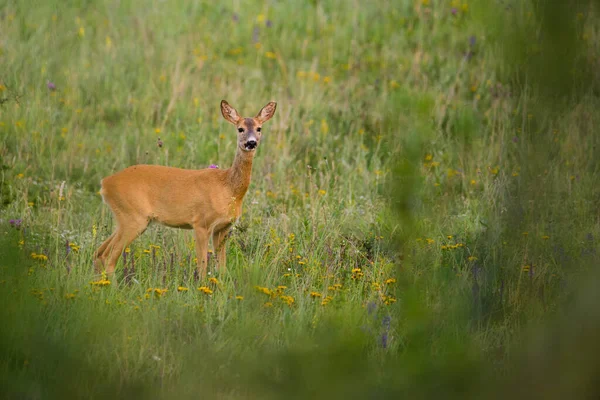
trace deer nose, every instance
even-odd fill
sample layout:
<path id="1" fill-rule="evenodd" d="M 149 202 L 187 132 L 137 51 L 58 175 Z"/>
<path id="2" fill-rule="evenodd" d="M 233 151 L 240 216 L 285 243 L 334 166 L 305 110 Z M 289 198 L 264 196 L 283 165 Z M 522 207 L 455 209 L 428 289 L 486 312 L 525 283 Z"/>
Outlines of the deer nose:
<path id="1" fill-rule="evenodd" d="M 251 149 L 252 149 L 256 148 L 257 144 L 256 140 L 248 140 L 246 143 L 246 148 Z"/>

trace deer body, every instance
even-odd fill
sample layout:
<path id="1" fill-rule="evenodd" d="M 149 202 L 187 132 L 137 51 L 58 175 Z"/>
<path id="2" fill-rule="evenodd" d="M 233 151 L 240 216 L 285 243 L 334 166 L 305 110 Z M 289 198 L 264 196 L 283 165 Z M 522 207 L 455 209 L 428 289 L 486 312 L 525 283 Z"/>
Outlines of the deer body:
<path id="1" fill-rule="evenodd" d="M 272 102 L 266 105 L 255 118 L 242 118 L 223 100 L 220 107 L 224 117 L 238 127 L 238 147 L 233 166 L 228 169 L 210 169 L 192 170 L 152 165 L 138 165 L 132 166 L 102 180 L 101 193 L 105 202 L 110 208 L 116 220 L 116 230 L 97 250 L 95 258 L 96 269 L 100 270 L 105 265 L 107 273 L 112 274 L 119 257 L 128 244 L 145 231 L 150 222 L 156 222 L 171 227 L 185 229 L 194 229 L 199 272 L 202 277 L 206 273 L 209 236 L 212 236 L 219 266 L 224 270 L 226 261 L 225 242 L 231 226 L 242 214 L 242 202 L 250 183 L 253 158 L 260 139 L 261 125 L 273 116 L 277 104 Z"/>

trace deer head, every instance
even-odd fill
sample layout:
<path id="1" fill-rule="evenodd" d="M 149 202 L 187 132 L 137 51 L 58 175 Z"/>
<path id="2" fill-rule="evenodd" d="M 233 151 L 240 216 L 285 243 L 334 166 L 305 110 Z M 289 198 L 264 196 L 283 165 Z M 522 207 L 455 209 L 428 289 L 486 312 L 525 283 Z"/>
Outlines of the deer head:
<path id="1" fill-rule="evenodd" d="M 249 152 L 255 151 L 260 142 L 262 124 L 272 118 L 276 109 L 276 102 L 270 102 L 262 108 L 260 112 L 253 118 L 242 118 L 236 110 L 226 101 L 222 99 L 221 104 L 221 111 L 224 118 L 231 123 L 236 126 L 238 133 L 238 146 L 242 151 Z"/>

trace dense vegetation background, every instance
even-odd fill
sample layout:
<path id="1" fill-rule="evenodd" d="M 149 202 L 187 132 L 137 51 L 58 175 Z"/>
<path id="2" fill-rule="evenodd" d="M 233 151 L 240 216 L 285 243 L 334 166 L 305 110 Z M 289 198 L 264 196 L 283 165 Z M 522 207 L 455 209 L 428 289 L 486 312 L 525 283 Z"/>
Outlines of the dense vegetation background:
<path id="1" fill-rule="evenodd" d="M 0 393 L 7 398 L 343 398 L 470 398 L 492 397 L 597 398 L 599 312 L 597 283 L 600 195 L 598 159 L 599 79 L 598 3 L 591 1 L 336 1 L 209 2 L 182 0 L 148 1 L 0 1 L 0 154 L 1 158 L 0 331 Z M 277 114 L 265 127 L 243 216 L 228 245 L 228 273 L 211 270 L 210 280 L 195 280 L 192 234 L 153 226 L 127 249 L 114 278 L 94 276 L 91 255 L 112 229 L 111 215 L 98 194 L 100 178 L 139 162 L 191 168 L 229 167 L 235 153 L 235 130 L 221 118 L 218 105 L 224 97 L 245 116 L 253 116 L 269 99 L 278 101 Z"/>

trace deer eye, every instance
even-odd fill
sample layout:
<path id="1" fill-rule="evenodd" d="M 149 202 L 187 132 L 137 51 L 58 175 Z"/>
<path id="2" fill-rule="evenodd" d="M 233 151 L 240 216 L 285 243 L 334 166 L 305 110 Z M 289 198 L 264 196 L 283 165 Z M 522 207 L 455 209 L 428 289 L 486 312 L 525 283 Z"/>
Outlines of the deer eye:
<path id="1" fill-rule="evenodd" d="M 243 131 L 244 133 L 244 129 L 242 128 L 238 128 L 238 132 L 242 133 Z"/>
<path id="2" fill-rule="evenodd" d="M 257 129 L 257 132 L 261 132 L 261 128 L 259 126 Z"/>

